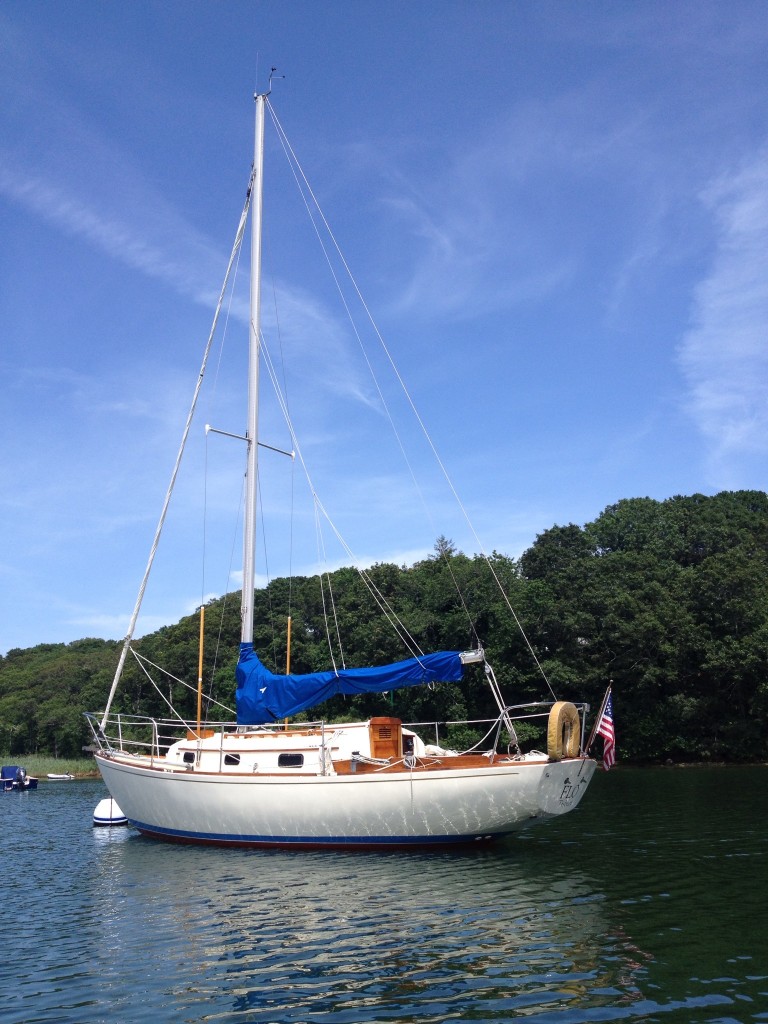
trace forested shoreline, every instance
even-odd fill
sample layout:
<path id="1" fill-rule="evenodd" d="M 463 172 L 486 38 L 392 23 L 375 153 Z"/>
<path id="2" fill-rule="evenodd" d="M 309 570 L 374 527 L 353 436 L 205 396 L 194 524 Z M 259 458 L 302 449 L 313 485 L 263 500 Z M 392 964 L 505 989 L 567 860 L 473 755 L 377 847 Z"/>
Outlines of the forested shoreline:
<path id="1" fill-rule="evenodd" d="M 496 552 L 489 559 L 461 554 L 446 538 L 438 538 L 434 555 L 407 568 L 382 563 L 369 570 L 373 580 L 424 649 L 465 649 L 481 643 L 509 702 L 550 699 L 549 690 L 495 580 L 499 580 L 558 699 L 587 699 L 596 711 L 607 684 L 613 684 L 619 758 L 632 762 L 697 761 L 755 762 L 768 760 L 768 495 L 759 490 L 656 499 L 622 499 L 585 526 L 552 526 L 517 561 Z M 76 758 L 91 738 L 82 713 L 104 707 L 120 649 L 117 641 L 84 639 L 68 644 L 43 644 L 0 656 L 0 754 L 6 758 L 32 753 Z M 255 645 L 272 671 L 285 671 L 287 617 L 292 615 L 291 670 L 298 672 L 330 668 L 329 642 L 323 612 L 333 597 L 346 664 L 379 664 L 406 656 L 401 643 L 369 596 L 358 571 L 344 567 L 326 577 L 279 578 L 256 594 Z M 408 722 L 496 717 L 481 668 L 468 670 L 464 682 L 354 698 L 336 697 L 312 713 L 333 719 L 392 713 Z M 239 594 L 231 594 L 206 606 L 206 691 L 231 708 L 240 624 Z M 199 616 L 191 615 L 136 642 L 140 654 L 194 686 L 197 677 Z M 166 717 L 167 707 L 135 663 L 129 663 L 115 710 Z M 195 697 L 178 683 L 165 683 L 165 695 L 192 717 Z M 337 665 L 342 657 L 332 637 Z M 223 714 L 211 704 L 211 719 Z"/>

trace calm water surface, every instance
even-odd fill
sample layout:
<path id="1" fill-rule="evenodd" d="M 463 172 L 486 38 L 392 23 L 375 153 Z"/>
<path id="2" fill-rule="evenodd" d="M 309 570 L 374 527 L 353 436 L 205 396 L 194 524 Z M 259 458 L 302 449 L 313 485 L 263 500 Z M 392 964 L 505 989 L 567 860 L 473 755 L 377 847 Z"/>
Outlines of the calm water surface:
<path id="1" fill-rule="evenodd" d="M 37 793 L 0 794 L 3 857 L 0 978 L 1 1024 L 44 1022 L 224 1022 L 228 1024 L 396 1024 L 454 1021 L 501 1022 L 525 1018 L 531 1024 L 575 1024 L 610 1021 L 720 1024 L 768 1022 L 768 768 L 619 770 L 597 776 L 579 811 L 497 846 L 460 853 L 362 854 L 232 851 L 167 846 L 141 837 L 130 829 L 92 829 L 92 810 L 106 792 L 101 782 L 41 783 Z"/>

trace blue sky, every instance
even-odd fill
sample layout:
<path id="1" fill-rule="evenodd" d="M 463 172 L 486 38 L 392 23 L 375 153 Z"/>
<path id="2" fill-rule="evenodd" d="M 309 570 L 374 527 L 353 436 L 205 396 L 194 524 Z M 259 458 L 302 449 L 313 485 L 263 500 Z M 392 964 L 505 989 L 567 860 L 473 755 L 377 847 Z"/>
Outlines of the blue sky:
<path id="1" fill-rule="evenodd" d="M 49 2 L 7 0 L 0 7 L 0 377 L 2 391 L 0 649 L 124 634 L 161 505 L 244 195 L 252 143 L 252 94 L 278 66 L 272 102 L 472 521 L 474 535 L 427 461 L 416 430 L 403 428 L 430 516 L 403 475 L 356 341 L 324 289 L 312 240 L 271 169 L 281 158 L 274 140 L 268 142 L 265 328 L 271 353 L 286 356 L 289 401 L 315 487 L 358 560 L 409 563 L 428 553 L 441 532 L 470 554 L 482 547 L 517 556 L 554 523 L 585 523 L 622 498 L 766 487 L 768 460 L 768 20 L 765 3 L 371 2 Z M 178 620 L 208 596 L 239 585 L 235 518 L 242 454 L 235 440 L 204 438 L 203 423 L 241 432 L 234 377 L 222 368 L 194 431 L 190 467 L 183 474 L 147 600 L 139 632 Z M 315 572 L 323 551 L 331 567 L 350 560 L 318 536 L 298 498 L 308 490 L 284 458 L 262 457 L 266 541 L 260 575 Z M 227 352 L 242 345 L 245 271 L 241 267 L 227 330 Z M 278 495 L 294 497 L 292 548 L 278 537 Z M 387 394 L 395 412 L 405 406 L 394 387 Z M 264 439 L 286 445 L 278 425 Z M 209 467 L 204 493 L 195 470 Z"/>

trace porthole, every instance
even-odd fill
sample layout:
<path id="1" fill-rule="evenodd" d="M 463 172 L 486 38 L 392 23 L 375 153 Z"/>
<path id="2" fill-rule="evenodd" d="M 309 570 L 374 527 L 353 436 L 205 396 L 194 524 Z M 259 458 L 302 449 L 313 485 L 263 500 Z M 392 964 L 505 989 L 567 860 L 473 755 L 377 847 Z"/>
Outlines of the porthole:
<path id="1" fill-rule="evenodd" d="M 227 753 L 224 757 L 224 765 L 240 765 L 240 755 L 238 754 Z"/>
<path id="2" fill-rule="evenodd" d="M 304 755 L 299 753 L 281 753 L 278 757 L 278 767 L 302 767 L 304 763 Z"/>

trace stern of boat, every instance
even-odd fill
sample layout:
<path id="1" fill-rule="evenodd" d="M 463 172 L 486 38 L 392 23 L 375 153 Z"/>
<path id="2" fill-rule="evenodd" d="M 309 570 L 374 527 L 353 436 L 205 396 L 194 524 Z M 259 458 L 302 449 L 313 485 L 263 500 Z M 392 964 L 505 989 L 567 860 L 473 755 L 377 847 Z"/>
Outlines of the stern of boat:
<path id="1" fill-rule="evenodd" d="M 584 757 L 580 757 L 554 762 L 550 761 L 542 773 L 538 788 L 538 803 L 540 815 L 549 817 L 563 814 L 575 809 L 585 794 L 597 766 L 595 759 Z"/>

